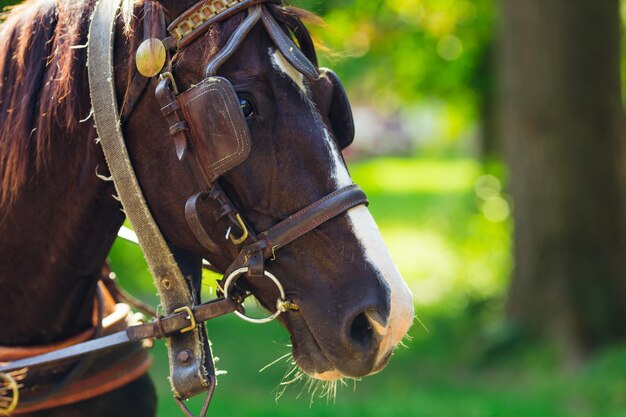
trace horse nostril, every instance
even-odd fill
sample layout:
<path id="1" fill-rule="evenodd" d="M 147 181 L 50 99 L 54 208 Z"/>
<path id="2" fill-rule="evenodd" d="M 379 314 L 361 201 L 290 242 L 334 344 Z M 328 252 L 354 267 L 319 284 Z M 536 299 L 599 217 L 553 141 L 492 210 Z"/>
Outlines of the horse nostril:
<path id="1" fill-rule="evenodd" d="M 364 347 L 369 347 L 373 340 L 374 333 L 371 323 L 366 314 L 366 312 L 362 312 L 355 317 L 350 327 L 349 332 L 351 341 L 355 342 Z"/>
<path id="2" fill-rule="evenodd" d="M 382 336 L 386 334 L 389 322 L 389 318 L 384 316 L 377 310 L 368 310 L 364 312 L 367 318 L 368 318 L 370 323 L 373 327 L 375 332 L 376 332 Z"/>

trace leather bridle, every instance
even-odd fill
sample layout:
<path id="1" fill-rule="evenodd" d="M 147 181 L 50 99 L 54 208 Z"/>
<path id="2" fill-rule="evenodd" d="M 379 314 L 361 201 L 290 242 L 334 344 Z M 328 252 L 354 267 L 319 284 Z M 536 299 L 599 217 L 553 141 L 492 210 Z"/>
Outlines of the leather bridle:
<path id="1" fill-rule="evenodd" d="M 182 111 L 180 97 L 172 71 L 171 56 L 191 44 L 214 25 L 245 9 L 249 13 L 222 49 L 211 60 L 205 70 L 205 79 L 198 83 L 221 83 L 227 104 L 232 102 L 229 91 L 235 92 L 215 76 L 222 64 L 231 57 L 254 26 L 261 21 L 277 48 L 287 61 L 312 83 L 320 77 L 311 39 L 306 31 L 298 31 L 300 49 L 276 20 L 271 8 L 279 9 L 280 0 L 202 0 L 175 19 L 166 29 L 162 6 L 147 0 L 144 7 L 144 41 L 138 48 L 136 62 L 139 73 L 132 77 L 121 111 L 117 112 L 114 79 L 94 69 L 99 62 L 107 63 L 106 71 L 113 71 L 112 58 L 112 41 L 119 0 L 99 0 L 90 30 L 89 53 L 90 90 L 96 124 L 111 173 L 126 213 L 136 229 L 147 228 L 148 243 L 141 244 L 155 279 L 165 314 L 152 322 L 132 326 L 120 332 L 41 355 L 22 359 L 0 365 L 0 377 L 24 369 L 54 364 L 126 344 L 152 338 L 169 338 L 170 379 L 175 398 L 187 416 L 193 416 L 182 402 L 204 390 L 208 392 L 201 414 L 206 414 L 215 384 L 215 372 L 203 322 L 241 309 L 240 303 L 250 292 L 234 289 L 236 278 L 244 274 L 252 278 L 267 277 L 277 285 L 280 293 L 272 319 L 285 312 L 300 310 L 287 297 L 280 281 L 266 269 L 266 260 L 276 258 L 280 249 L 330 220 L 358 205 L 367 204 L 367 198 L 361 189 L 354 184 L 333 192 L 286 218 L 263 232 L 257 234 L 218 183 L 219 178 L 235 165 L 208 171 L 207 166 L 216 166 L 197 151 L 197 140 L 192 133 L 204 128 Z M 204 229 L 198 209 L 204 204 L 211 204 L 214 224 L 224 225 L 228 243 L 226 248 L 232 261 L 225 272 L 224 298 L 204 304 L 198 304 L 178 266 L 172 270 L 168 262 L 173 258 L 148 210 L 137 182 L 124 145 L 120 126 L 122 121 L 128 120 L 150 81 L 157 77 L 158 81 L 155 93 L 179 159 L 190 167 L 201 191 L 188 199 L 185 209 L 186 219 L 197 240 L 212 254 L 224 256 L 223 246 L 214 241 Z M 239 164 L 248 157 L 244 146 L 233 158 Z M 112 33 L 97 33 L 103 28 Z"/>
<path id="2" fill-rule="evenodd" d="M 227 217 L 231 226 L 240 230 L 240 239 L 230 239 L 237 255 L 225 273 L 228 277 L 235 271 L 246 269 L 245 275 L 251 278 L 261 278 L 267 275 L 264 264 L 269 258 L 275 258 L 279 249 L 357 205 L 367 204 L 367 198 L 361 189 L 355 184 L 335 191 L 295 213 L 269 229 L 257 234 L 218 184 L 218 179 L 202 168 L 208 164 L 189 144 L 189 121 L 185 120 L 176 101 L 177 89 L 169 62 L 164 62 L 163 66 L 166 70 L 160 73 L 155 95 L 170 126 L 170 131 L 179 159 L 188 164 L 201 188 L 205 190 L 189 198 L 185 210 L 188 223 L 197 239 L 208 251 L 215 254 L 220 246 L 209 237 L 198 213 L 201 202 L 210 201 L 216 205 L 214 221 Z M 219 0 L 211 2 L 201 1 L 173 21 L 167 29 L 169 36 L 159 40 L 167 51 L 174 50 L 179 51 L 194 42 L 213 25 L 247 8 L 248 15 L 236 30 L 226 44 L 207 65 L 204 76 L 208 79 L 214 77 L 222 64 L 232 56 L 255 24 L 261 21 L 274 43 L 289 62 L 311 82 L 315 82 L 319 77 L 319 72 L 313 63 L 293 42 L 276 21 L 266 3 L 281 3 L 275 0 Z M 216 9 L 214 4 L 222 5 L 223 9 Z M 277 300 L 284 304 L 287 300 Z M 297 308 L 293 303 L 290 308 Z"/>

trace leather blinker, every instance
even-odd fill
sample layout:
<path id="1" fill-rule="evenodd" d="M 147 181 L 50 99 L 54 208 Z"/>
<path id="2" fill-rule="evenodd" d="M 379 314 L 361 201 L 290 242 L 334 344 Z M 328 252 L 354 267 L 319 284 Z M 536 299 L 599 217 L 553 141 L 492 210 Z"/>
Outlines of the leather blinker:
<path id="1" fill-rule="evenodd" d="M 250 135 L 247 123 L 240 107 L 238 98 L 230 82 L 223 77 L 211 77 L 177 96 L 180 108 L 184 118 L 188 125 L 190 146 L 198 161 L 208 183 L 213 183 L 220 177 L 246 160 L 250 152 Z"/>
<path id="2" fill-rule="evenodd" d="M 348 147 L 353 142 L 355 135 L 355 129 L 353 116 L 350 103 L 346 92 L 338 76 L 331 70 L 325 68 L 321 70 L 326 77 L 330 80 L 333 85 L 333 89 L 330 107 L 328 112 L 328 116 L 335 138 L 340 149 L 342 150 Z"/>

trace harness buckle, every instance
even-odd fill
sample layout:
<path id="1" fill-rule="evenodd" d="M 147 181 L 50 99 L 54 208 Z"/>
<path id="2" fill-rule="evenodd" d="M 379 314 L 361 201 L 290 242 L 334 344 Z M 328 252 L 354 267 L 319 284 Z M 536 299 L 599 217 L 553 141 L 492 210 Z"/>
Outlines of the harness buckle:
<path id="1" fill-rule="evenodd" d="M 193 312 L 189 306 L 185 306 L 174 310 L 174 313 L 179 313 L 184 312 L 188 313 L 186 319 L 190 320 L 190 325 L 180 330 L 180 333 L 186 333 L 191 331 L 194 330 L 197 324 Z"/>
<path id="2" fill-rule="evenodd" d="M 174 95 L 178 95 L 179 91 L 173 75 L 170 71 L 165 71 L 159 75 L 159 80 L 163 80 L 166 79 L 170 82 Z"/>
<path id="3" fill-rule="evenodd" d="M 285 313 L 289 311 L 298 311 L 300 310 L 299 306 L 295 304 L 289 300 L 288 299 L 284 300 L 279 299 L 278 301 L 277 299 L 276 305 L 277 311 L 280 311 L 281 313 Z"/>
<path id="4" fill-rule="evenodd" d="M 235 238 L 230 231 L 232 229 L 229 229 L 229 233 L 227 233 L 227 235 L 230 239 L 233 244 L 238 246 L 239 245 L 246 241 L 249 236 L 249 234 L 248 230 L 239 213 L 238 212 L 235 216 L 239 226 L 243 232 L 241 236 L 239 238 Z"/>

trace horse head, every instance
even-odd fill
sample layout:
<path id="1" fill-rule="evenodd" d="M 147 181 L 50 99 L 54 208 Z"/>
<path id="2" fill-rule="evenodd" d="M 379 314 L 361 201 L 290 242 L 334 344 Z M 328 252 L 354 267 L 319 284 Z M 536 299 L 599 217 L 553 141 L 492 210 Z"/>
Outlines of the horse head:
<path id="1" fill-rule="evenodd" d="M 277 4 L 265 3 L 246 8 L 215 24 L 174 51 L 167 65 L 171 65 L 166 77 L 153 78 L 124 123 L 124 136 L 146 200 L 162 232 L 171 245 L 209 260 L 220 271 L 225 273 L 247 243 L 235 241 L 246 229 L 257 235 L 338 190 L 353 184 L 341 152 L 353 139 L 352 116 L 340 82 L 333 72 L 318 68 L 312 41 L 295 12 Z M 281 323 L 290 331 L 295 361 L 306 373 L 321 380 L 364 376 L 382 370 L 413 321 L 412 296 L 390 257 L 376 225 L 366 206 L 361 204 L 344 211 L 278 249 L 266 248 L 272 254 L 263 267 L 280 280 L 289 300 L 297 307 L 280 316 Z M 160 83 L 187 103 L 200 98 L 199 86 L 211 77 L 226 80 L 225 99 L 211 98 L 199 115 L 197 109 L 184 113 L 194 121 L 183 127 L 196 136 L 195 141 L 178 140 L 172 124 L 163 115 L 164 102 L 159 102 L 158 91 Z M 210 181 L 230 202 L 215 207 L 198 174 L 185 161 L 192 152 L 201 153 L 207 145 L 206 155 L 220 155 L 219 146 L 233 146 L 235 156 L 228 152 L 229 161 L 203 161 Z M 277 289 L 270 280 L 251 274 L 238 280 L 238 286 L 252 292 L 268 310 L 276 310 Z M 169 27 L 195 2 L 162 0 L 158 4 Z M 118 40 L 117 66 L 134 69 L 133 46 Z M 116 80 L 119 97 L 127 95 L 132 75 Z M 194 224 L 190 222 L 189 201 L 193 195 L 201 197 L 193 201 Z M 234 221 L 224 208 L 235 209 L 240 216 Z M 158 26 L 146 17 L 144 25 Z"/>

